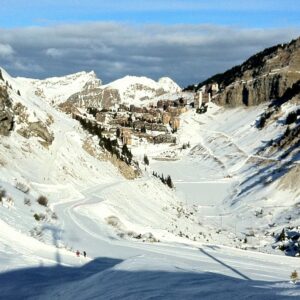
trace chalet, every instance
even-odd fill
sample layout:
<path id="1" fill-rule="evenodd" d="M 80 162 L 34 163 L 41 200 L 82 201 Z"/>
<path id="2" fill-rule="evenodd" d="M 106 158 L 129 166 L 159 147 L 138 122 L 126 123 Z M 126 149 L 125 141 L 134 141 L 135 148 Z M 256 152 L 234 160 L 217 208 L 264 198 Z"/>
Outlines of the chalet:
<path id="1" fill-rule="evenodd" d="M 153 139 L 154 144 L 165 143 L 176 143 L 176 137 L 171 136 L 173 135 L 167 134 L 162 134 L 155 136 Z"/>
<path id="2" fill-rule="evenodd" d="M 108 114 L 104 112 L 98 112 L 96 115 L 96 120 L 99 122 L 103 123 L 107 120 Z"/>
<path id="3" fill-rule="evenodd" d="M 155 119 L 153 115 L 149 113 L 146 113 L 142 114 L 142 120 L 146 121 L 147 122 L 153 122 L 154 120 Z"/>
<path id="4" fill-rule="evenodd" d="M 162 123 L 165 124 L 169 124 L 169 123 L 171 119 L 171 114 L 167 112 L 164 112 L 162 115 Z"/>
<path id="5" fill-rule="evenodd" d="M 120 103 L 122 104 L 119 104 L 118 111 L 121 112 L 125 112 L 130 111 L 130 108 L 124 104 Z"/>
<path id="6" fill-rule="evenodd" d="M 130 112 L 137 113 L 145 113 L 147 112 L 147 108 L 143 107 L 138 107 L 132 104 L 130 106 Z"/>
<path id="7" fill-rule="evenodd" d="M 125 128 L 123 127 L 120 129 L 121 133 L 120 135 L 123 143 L 123 144 L 130 145 L 132 145 L 132 130 L 129 128 Z"/>
<path id="8" fill-rule="evenodd" d="M 198 108 L 199 108 L 204 104 L 211 101 L 211 98 L 219 91 L 219 87 L 218 83 L 213 83 L 209 84 L 202 86 L 196 94 L 194 100 L 196 110 Z"/>
<path id="9" fill-rule="evenodd" d="M 127 126 L 128 122 L 128 117 L 124 116 L 119 117 L 121 116 L 118 117 L 109 121 L 110 126 L 111 125 L 114 125 Z"/>

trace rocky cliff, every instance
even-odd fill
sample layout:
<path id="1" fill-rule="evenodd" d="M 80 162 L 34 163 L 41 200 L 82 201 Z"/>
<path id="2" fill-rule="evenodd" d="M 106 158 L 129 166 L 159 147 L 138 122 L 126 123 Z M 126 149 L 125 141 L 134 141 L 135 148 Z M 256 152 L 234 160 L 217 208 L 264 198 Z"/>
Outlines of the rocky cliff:
<path id="1" fill-rule="evenodd" d="M 7 89 L 5 85 L 1 86 L 0 84 L 0 135 L 8 135 L 11 130 L 12 130 L 13 126 L 13 114 L 11 109 L 12 105 L 11 101 L 7 92 Z M 2 78 L 2 74 L 0 72 L 0 78 Z"/>
<path id="2" fill-rule="evenodd" d="M 98 86 L 91 87 L 86 85 L 83 90 L 69 97 L 67 101 L 60 106 L 64 106 L 71 103 L 77 107 L 97 107 L 108 108 L 116 104 L 121 102 L 120 96 L 118 90 L 109 88 L 102 88 Z"/>
<path id="3" fill-rule="evenodd" d="M 300 37 L 287 44 L 281 44 L 267 49 L 251 57 L 242 64 L 231 69 L 221 74 L 216 75 L 199 84 L 197 89 L 206 84 L 215 82 L 219 84 L 220 90 L 214 97 L 214 101 L 222 105 L 234 106 L 241 105 L 256 105 L 266 101 L 282 97 L 288 88 L 292 87 L 293 84 L 300 80 Z"/>

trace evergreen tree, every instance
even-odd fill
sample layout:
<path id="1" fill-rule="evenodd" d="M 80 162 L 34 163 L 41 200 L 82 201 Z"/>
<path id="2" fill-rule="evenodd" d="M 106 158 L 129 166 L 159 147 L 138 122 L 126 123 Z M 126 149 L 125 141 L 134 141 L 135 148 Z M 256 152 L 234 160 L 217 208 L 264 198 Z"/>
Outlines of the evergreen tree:
<path id="1" fill-rule="evenodd" d="M 166 180 L 166 184 L 171 188 L 175 187 L 174 186 L 172 180 L 170 176 L 168 176 Z"/>
<path id="2" fill-rule="evenodd" d="M 120 138 L 121 132 L 120 133 L 120 128 L 118 127 L 117 126 L 116 133 L 117 138 Z"/>
<path id="3" fill-rule="evenodd" d="M 284 241 L 286 238 L 285 232 L 283 228 L 282 231 L 279 236 L 278 239 L 278 241 Z"/>
<path id="4" fill-rule="evenodd" d="M 292 112 L 290 113 L 289 113 L 286 119 L 286 124 L 288 125 L 293 123 L 297 121 L 297 116 L 296 112 Z"/>
<path id="5" fill-rule="evenodd" d="M 149 165 L 149 160 L 146 154 L 144 156 L 144 161 L 145 165 L 149 166 L 147 165 Z"/>

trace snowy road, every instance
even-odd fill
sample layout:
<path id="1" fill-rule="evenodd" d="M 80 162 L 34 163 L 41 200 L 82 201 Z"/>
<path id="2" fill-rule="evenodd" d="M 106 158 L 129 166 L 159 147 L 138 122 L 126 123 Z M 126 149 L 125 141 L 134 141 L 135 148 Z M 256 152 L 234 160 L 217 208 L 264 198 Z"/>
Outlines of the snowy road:
<path id="1" fill-rule="evenodd" d="M 72 246 L 74 250 L 78 249 L 87 251 L 91 259 L 99 257 L 108 257 L 121 259 L 125 260 L 133 257 L 146 256 L 150 259 L 167 259 L 173 261 L 174 265 L 186 262 L 190 265 L 195 272 L 198 271 L 215 272 L 242 279 L 253 280 L 261 280 L 272 281 L 285 280 L 289 277 L 291 270 L 296 264 L 300 268 L 300 263 L 293 258 L 281 257 L 253 252 L 234 249 L 217 245 L 202 245 L 197 243 L 182 239 L 182 243 L 175 242 L 149 243 L 137 242 L 119 239 L 112 235 L 107 231 L 94 219 L 87 213 L 90 206 L 93 210 L 93 204 L 105 200 L 101 198 L 101 192 L 107 188 L 115 187 L 120 183 L 116 182 L 112 184 L 102 185 L 89 189 L 83 192 L 84 198 L 65 203 L 59 204 L 55 207 L 60 219 L 64 220 L 62 239 L 64 243 Z"/>
<path id="2" fill-rule="evenodd" d="M 288 282 L 289 275 L 294 268 L 300 268 L 300 262 L 292 258 L 239 250 L 219 245 L 205 245 L 183 239 L 179 242 L 170 240 L 159 243 L 146 243 L 121 239 L 114 236 L 102 226 L 98 222 L 89 211 L 94 209 L 95 202 L 106 201 L 102 194 L 105 189 L 116 188 L 123 182 L 116 182 L 108 184 L 102 184 L 82 191 L 82 197 L 64 203 L 56 204 L 55 208 L 60 218 L 64 220 L 60 239 L 73 248 L 88 252 L 89 258 L 76 258 L 74 253 L 69 253 L 64 250 L 60 250 L 59 261 L 73 267 L 69 269 L 65 267 L 51 269 L 45 267 L 31 270 L 27 282 L 32 288 L 25 287 L 17 280 L 23 295 L 27 295 L 29 299 L 95 299 L 150 299 L 154 298 L 175 299 L 239 299 L 251 298 L 258 299 L 283 299 L 300 296 L 300 288 Z M 10 277 L 9 273 L 2 278 L 0 274 L 0 283 L 7 287 L 2 292 L 9 294 L 12 288 L 7 282 Z M 47 272 L 48 283 L 44 286 L 37 283 L 36 276 L 40 276 L 43 272 Z M 22 272 L 14 271 L 11 276 L 24 276 Z M 56 279 L 59 271 L 63 282 Z M 39 293 L 33 292 L 34 285 L 39 289 Z"/>

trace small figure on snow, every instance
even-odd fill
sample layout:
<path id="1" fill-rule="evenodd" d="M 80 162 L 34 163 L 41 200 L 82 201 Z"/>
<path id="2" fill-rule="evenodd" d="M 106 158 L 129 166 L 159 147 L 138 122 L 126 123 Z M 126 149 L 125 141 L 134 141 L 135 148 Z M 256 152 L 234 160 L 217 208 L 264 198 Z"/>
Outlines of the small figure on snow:
<path id="1" fill-rule="evenodd" d="M 78 249 L 76 252 L 76 256 L 79 257 L 80 255 L 80 253 Z"/>
<path id="2" fill-rule="evenodd" d="M 86 251 L 83 251 L 83 256 L 86 257 L 87 253 L 86 255 Z"/>

